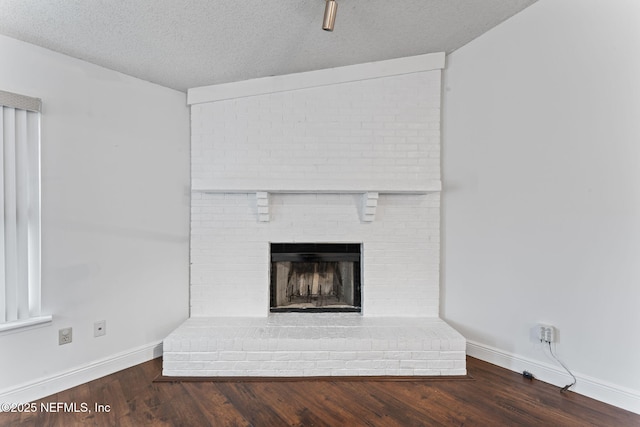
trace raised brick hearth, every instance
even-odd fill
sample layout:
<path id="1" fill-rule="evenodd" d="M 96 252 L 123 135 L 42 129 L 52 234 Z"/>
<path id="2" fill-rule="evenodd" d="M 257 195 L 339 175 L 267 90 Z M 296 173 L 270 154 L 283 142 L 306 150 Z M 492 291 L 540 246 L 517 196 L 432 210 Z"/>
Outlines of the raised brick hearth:
<path id="1" fill-rule="evenodd" d="M 336 376 L 406 376 L 465 375 L 465 339 L 442 320 L 435 318 L 369 318 L 354 314 L 335 314 L 331 313 L 297 314 L 290 313 L 262 318 L 191 318 L 170 335 L 164 342 L 163 376 L 263 376 L 267 377 Z"/>

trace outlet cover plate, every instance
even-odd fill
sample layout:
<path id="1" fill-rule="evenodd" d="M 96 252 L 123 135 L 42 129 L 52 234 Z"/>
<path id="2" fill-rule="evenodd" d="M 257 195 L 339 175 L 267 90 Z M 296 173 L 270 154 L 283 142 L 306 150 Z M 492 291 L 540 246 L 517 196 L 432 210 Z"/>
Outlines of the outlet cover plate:
<path id="1" fill-rule="evenodd" d="M 106 335 L 106 320 L 102 320 L 94 323 L 94 337 L 97 337 Z"/>
<path id="2" fill-rule="evenodd" d="M 59 345 L 61 345 L 68 344 L 72 342 L 72 328 L 70 327 L 68 328 L 64 328 L 59 330 Z"/>

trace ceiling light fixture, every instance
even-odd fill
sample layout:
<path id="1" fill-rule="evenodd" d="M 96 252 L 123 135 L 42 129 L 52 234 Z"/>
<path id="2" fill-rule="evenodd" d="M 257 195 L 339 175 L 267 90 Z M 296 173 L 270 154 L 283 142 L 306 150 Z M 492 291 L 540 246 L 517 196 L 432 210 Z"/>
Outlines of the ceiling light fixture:
<path id="1" fill-rule="evenodd" d="M 323 23 L 323 30 L 328 31 L 333 31 L 336 17 L 337 7 L 337 2 L 334 0 L 326 0 L 326 2 Z"/>

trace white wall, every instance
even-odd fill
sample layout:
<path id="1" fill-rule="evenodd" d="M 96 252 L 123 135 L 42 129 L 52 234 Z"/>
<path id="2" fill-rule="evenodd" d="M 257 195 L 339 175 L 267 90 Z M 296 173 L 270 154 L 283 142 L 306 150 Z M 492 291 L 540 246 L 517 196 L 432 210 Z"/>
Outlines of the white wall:
<path id="1" fill-rule="evenodd" d="M 560 329 L 557 351 L 568 366 L 581 376 L 575 390 L 612 401 L 628 392 L 628 403 L 615 402 L 640 412 L 640 262 L 640 2 L 628 0 L 604 1 L 542 0 L 449 56 L 445 74 L 443 122 L 444 232 L 442 315 L 487 355 L 491 353 L 516 365 L 517 360 L 539 366 L 555 365 L 529 337 L 529 328 L 538 322 L 548 322 Z M 603 396 L 607 384 L 616 390 L 610 397 Z M 563 385 L 569 382 L 566 376 L 555 381 Z"/>
<path id="2" fill-rule="evenodd" d="M 54 315 L 54 324 L 29 330 L 0 335 L 0 394 L 17 390 L 24 399 L 41 396 L 109 372 L 157 355 L 159 342 L 188 316 L 189 154 L 189 118 L 185 94 L 155 85 L 5 37 L 0 37 L 0 89 L 43 99 L 42 133 L 42 287 L 43 313 Z M 57 344 L 58 328 L 73 327 L 73 343 L 61 346 Z M 93 338 L 93 321 L 107 320 L 107 335 L 99 338 Z"/>

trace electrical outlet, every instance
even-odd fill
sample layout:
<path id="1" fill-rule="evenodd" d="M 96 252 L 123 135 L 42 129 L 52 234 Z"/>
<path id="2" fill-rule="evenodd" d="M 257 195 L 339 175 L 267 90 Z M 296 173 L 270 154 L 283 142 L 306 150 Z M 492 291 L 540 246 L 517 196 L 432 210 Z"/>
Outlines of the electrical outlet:
<path id="1" fill-rule="evenodd" d="M 542 342 L 550 343 L 555 342 L 556 335 L 556 331 L 554 326 L 542 324 L 538 324 L 537 327 L 538 335 L 538 339 Z"/>
<path id="2" fill-rule="evenodd" d="M 106 335 L 106 320 L 102 320 L 94 323 L 94 337 L 97 337 Z"/>
<path id="3" fill-rule="evenodd" d="M 68 328 L 64 328 L 59 330 L 59 345 L 68 344 L 72 342 L 72 328 L 70 327 Z"/>

